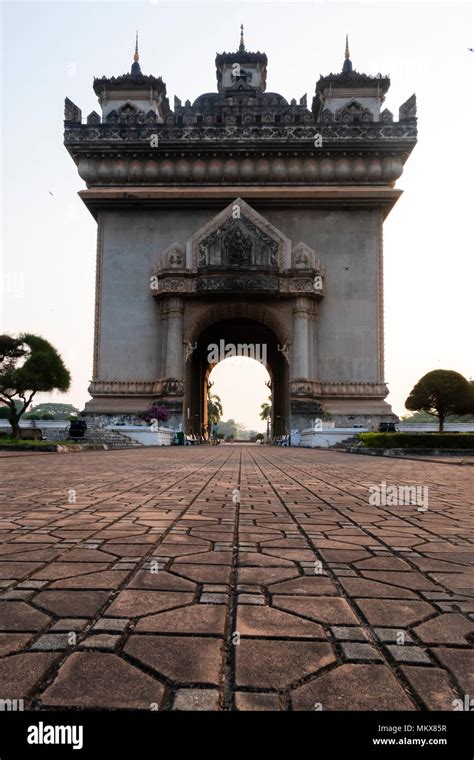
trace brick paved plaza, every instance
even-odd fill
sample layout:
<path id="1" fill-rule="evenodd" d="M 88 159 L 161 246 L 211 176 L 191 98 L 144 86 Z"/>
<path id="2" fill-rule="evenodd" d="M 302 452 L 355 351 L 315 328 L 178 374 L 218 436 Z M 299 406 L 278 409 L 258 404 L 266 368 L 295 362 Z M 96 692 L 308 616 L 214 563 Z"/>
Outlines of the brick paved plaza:
<path id="1" fill-rule="evenodd" d="M 473 652 L 474 610 L 473 472 L 472 467 L 270 447 L 222 446 L 86 453 L 5 456 L 1 457 L 0 699 L 25 699 L 25 708 L 76 708 L 218 710 L 453 710 L 453 700 L 474 694 Z M 416 506 L 369 506 L 369 486 L 383 482 L 396 485 L 428 485 L 429 510 L 421 513 Z"/>

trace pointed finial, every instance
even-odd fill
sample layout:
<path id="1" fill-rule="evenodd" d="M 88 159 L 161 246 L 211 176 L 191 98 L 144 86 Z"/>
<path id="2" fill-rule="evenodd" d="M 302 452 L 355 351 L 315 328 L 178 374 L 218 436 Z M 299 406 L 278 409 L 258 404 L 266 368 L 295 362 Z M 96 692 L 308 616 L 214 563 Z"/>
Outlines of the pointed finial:
<path id="1" fill-rule="evenodd" d="M 348 36 L 346 33 L 345 61 L 344 59 L 342 73 L 345 74 L 350 74 L 352 71 L 352 63 L 350 59 L 349 46 L 348 40 Z"/>
<path id="2" fill-rule="evenodd" d="M 241 51 L 245 51 L 244 34 L 244 28 L 243 24 L 241 24 L 240 31 L 240 41 L 239 50 Z"/>
<path id="3" fill-rule="evenodd" d="M 139 61 L 138 42 L 138 29 L 136 32 L 136 41 L 134 57 L 134 62 L 138 62 Z"/>

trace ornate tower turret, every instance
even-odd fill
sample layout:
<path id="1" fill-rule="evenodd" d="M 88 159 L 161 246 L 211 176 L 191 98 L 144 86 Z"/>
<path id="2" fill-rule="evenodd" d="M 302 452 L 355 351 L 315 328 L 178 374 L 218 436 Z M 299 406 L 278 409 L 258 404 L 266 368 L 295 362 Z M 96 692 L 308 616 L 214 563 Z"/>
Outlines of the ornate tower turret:
<path id="1" fill-rule="evenodd" d="M 364 123 L 380 120 L 380 109 L 385 99 L 385 95 L 390 86 L 390 78 L 379 74 L 374 77 L 354 71 L 349 51 L 348 35 L 346 35 L 345 57 L 341 73 L 328 75 L 319 79 L 316 86 L 316 96 L 313 102 L 313 109 L 319 112 L 320 120 L 327 123 L 333 121 L 347 123 Z"/>
<path id="2" fill-rule="evenodd" d="M 216 74 L 219 92 L 227 92 L 231 94 L 236 91 L 245 90 L 260 92 L 265 92 L 268 59 L 265 53 L 253 53 L 246 50 L 244 41 L 243 26 L 241 24 L 241 31 L 239 49 L 234 53 L 227 53 L 217 54 L 215 61 L 216 67 Z"/>
<path id="3" fill-rule="evenodd" d="M 108 78 L 104 76 L 100 78 L 95 78 L 93 85 L 94 91 L 98 97 L 102 112 L 102 120 L 111 123 L 117 122 L 121 114 L 148 114 L 150 111 L 158 117 L 158 123 L 163 123 L 169 110 L 169 105 L 166 96 L 166 86 L 161 77 L 147 76 L 142 73 L 139 61 L 138 42 L 138 33 L 137 31 L 135 50 L 130 73 L 115 77 Z"/>

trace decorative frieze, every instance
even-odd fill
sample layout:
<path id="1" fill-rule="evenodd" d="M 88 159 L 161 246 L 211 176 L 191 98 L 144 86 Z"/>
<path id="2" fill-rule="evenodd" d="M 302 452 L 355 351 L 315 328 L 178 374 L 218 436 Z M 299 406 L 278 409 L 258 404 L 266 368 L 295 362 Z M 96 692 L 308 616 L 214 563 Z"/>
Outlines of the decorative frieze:
<path id="1" fill-rule="evenodd" d="M 290 395 L 296 395 L 311 396 L 329 398 L 351 397 L 358 398 L 372 397 L 377 398 L 385 398 L 389 392 L 386 383 L 378 383 L 362 381 L 326 382 L 328 381 L 310 381 L 303 379 L 295 379 L 290 382 Z"/>
<path id="2" fill-rule="evenodd" d="M 292 185 L 299 184 L 391 184 L 400 177 L 403 171 L 404 156 L 394 153 L 382 156 L 351 154 L 340 156 L 325 153 L 302 156 L 277 156 L 267 153 L 266 157 L 237 154 L 231 159 L 223 157 L 219 158 L 209 155 L 196 158 L 188 154 L 184 157 L 165 153 L 146 153 L 132 157 L 123 154 L 119 156 L 115 153 L 98 155 L 90 154 L 78 156 L 78 172 L 89 187 L 97 185 L 149 185 L 153 186 L 186 185 L 243 184 L 248 185 L 265 183 L 279 185 L 283 183 Z"/>

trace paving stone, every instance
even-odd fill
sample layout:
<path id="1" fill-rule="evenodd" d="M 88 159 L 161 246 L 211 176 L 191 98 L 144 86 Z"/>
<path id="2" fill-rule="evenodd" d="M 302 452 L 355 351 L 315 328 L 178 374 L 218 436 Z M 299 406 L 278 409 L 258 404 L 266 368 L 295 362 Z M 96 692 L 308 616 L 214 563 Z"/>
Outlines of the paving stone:
<path id="1" fill-rule="evenodd" d="M 275 694 L 264 693 L 236 692 L 235 697 L 235 701 L 236 709 L 240 711 L 278 711 L 280 707 L 279 697 Z"/>
<path id="2" fill-rule="evenodd" d="M 347 603 L 344 599 L 337 597 L 314 597 L 306 596 L 302 598 L 298 596 L 276 595 L 273 598 L 273 603 L 275 607 L 299 614 L 313 619 L 321 623 L 334 624 L 358 624 L 359 622 Z"/>
<path id="3" fill-rule="evenodd" d="M 20 590 L 14 589 L 5 592 L 0 595 L 0 600 L 23 600 L 25 601 L 29 599 L 33 596 L 33 590 Z"/>
<path id="4" fill-rule="evenodd" d="M 17 584 L 16 588 L 19 589 L 36 590 L 43 587 L 47 584 L 47 581 L 31 580 L 27 580 Z"/>
<path id="5" fill-rule="evenodd" d="M 22 652 L 2 659 L 0 670 L 0 692 L 2 698 L 17 699 L 26 699 L 34 692 L 35 687 L 39 685 L 55 662 L 62 656 L 58 654 L 39 652 Z"/>
<path id="6" fill-rule="evenodd" d="M 294 690 L 291 697 L 294 710 L 314 710 L 316 703 L 320 704 L 323 710 L 352 711 L 414 710 L 415 707 L 389 668 L 385 665 L 357 664 L 344 664 L 325 674 Z"/>
<path id="7" fill-rule="evenodd" d="M 222 642 L 217 639 L 179 636 L 167 636 L 131 635 L 124 649 L 125 652 L 147 666 L 154 669 L 157 673 L 174 682 L 184 684 L 191 682 L 205 684 L 218 684 L 219 680 L 222 656 Z"/>
<path id="8" fill-rule="evenodd" d="M 165 610 L 190 604 L 193 600 L 193 594 L 182 592 L 166 592 L 146 590 L 125 590 L 121 592 L 107 609 L 107 614 L 117 617 L 135 618 Z"/>
<path id="9" fill-rule="evenodd" d="M 186 565 L 173 563 L 171 567 L 172 572 L 193 581 L 204 583 L 209 582 L 214 583 L 227 584 L 230 577 L 230 567 L 226 565 L 213 565 L 198 564 L 194 566 L 187 564 Z"/>
<path id="10" fill-rule="evenodd" d="M 228 595 L 221 593 L 202 593 L 199 602 L 203 604 L 221 604 L 226 605 L 228 601 Z"/>
<path id="11" fill-rule="evenodd" d="M 354 597 L 360 597 L 388 599 L 416 599 L 417 597 L 413 591 L 384 583 L 358 578 L 342 578 L 340 582 L 347 593 Z"/>
<path id="12" fill-rule="evenodd" d="M 470 642 L 466 637 L 474 633 L 474 624 L 458 613 L 448 614 L 440 615 L 414 628 L 414 632 L 425 644 L 458 644 L 470 646 Z"/>
<path id="13" fill-rule="evenodd" d="M 454 702 L 457 698 L 457 695 L 452 688 L 447 672 L 439 668 L 431 667 L 431 668 L 408 665 L 402 665 L 401 670 L 418 696 L 422 701 L 427 710 L 437 710 L 448 711 L 453 710 Z"/>
<path id="14" fill-rule="evenodd" d="M 189 633 L 198 634 L 202 633 L 217 634 L 222 634 L 224 630 L 226 608 L 222 605 L 206 605 L 196 604 L 168 612 L 148 616 L 139 620 L 135 628 L 135 632 Z"/>
<path id="15" fill-rule="evenodd" d="M 366 641 L 368 637 L 366 632 L 361 628 L 356 627 L 340 626 L 332 626 L 331 630 L 334 636 L 337 640 L 346 641 Z"/>
<path id="16" fill-rule="evenodd" d="M 161 570 L 154 573 L 149 570 L 140 570 L 127 584 L 127 589 L 135 589 L 173 591 L 186 591 L 193 592 L 196 588 L 196 583 L 183 578 Z"/>
<path id="17" fill-rule="evenodd" d="M 333 595 L 340 594 L 333 581 L 329 579 L 326 575 L 320 574 L 304 575 L 291 580 L 271 584 L 267 589 L 274 594 L 297 594 L 313 596 L 315 595 L 322 596 Z"/>
<path id="18" fill-rule="evenodd" d="M 443 647 L 432 650 L 434 657 L 453 674 L 464 694 L 474 695 L 474 659 L 472 650 L 463 650 L 445 647 Z"/>
<path id="19" fill-rule="evenodd" d="M 98 649 L 111 651 L 115 650 L 116 647 L 121 638 L 119 635 L 115 635 L 104 633 L 105 634 L 89 635 L 83 641 L 79 643 L 78 647 L 82 649 Z"/>
<path id="20" fill-rule="evenodd" d="M 50 634 L 44 634 L 30 646 L 30 650 L 47 651 L 62 651 L 71 647 L 69 633 L 58 633 Z"/>
<path id="21" fill-rule="evenodd" d="M 405 644 L 403 645 L 387 645 L 386 648 L 395 660 L 399 663 L 430 664 L 431 661 L 425 650 L 417 646 L 414 646 Z"/>
<path id="22" fill-rule="evenodd" d="M 121 659 L 116 655 L 108 653 L 78 652 L 69 656 L 60 668 L 56 677 L 41 695 L 41 702 L 48 707 L 72 707 L 91 709 L 109 708 L 114 709 L 134 709 L 149 710 L 151 704 L 160 704 L 164 693 L 164 688 L 162 684 Z"/>
<path id="23" fill-rule="evenodd" d="M 65 632 L 79 632 L 83 630 L 89 623 L 88 619 L 80 618 L 64 618 L 56 622 L 51 627 L 50 631 Z"/>
<path id="24" fill-rule="evenodd" d="M 375 647 L 368 643 L 351 642 L 341 643 L 341 646 L 345 660 L 356 662 L 367 661 L 383 661 L 381 654 L 377 651 Z"/>
<path id="25" fill-rule="evenodd" d="M 33 634 L 29 633 L 0 633 L 0 658 L 20 651 L 26 648 L 33 637 Z"/>
<path id="26" fill-rule="evenodd" d="M 218 710 L 219 698 L 219 692 L 211 689 L 181 689 L 176 692 L 173 706 L 173 710 L 184 711 L 213 711 Z"/>
<path id="27" fill-rule="evenodd" d="M 322 639 L 326 638 L 323 629 L 320 625 L 285 612 L 267 607 L 256 607 L 252 605 L 238 605 L 236 629 L 242 636 L 261 636 L 270 637 L 281 636 L 298 638 L 307 637 Z"/>
<path id="28" fill-rule="evenodd" d="M 253 594 L 239 593 L 238 600 L 239 604 L 263 605 L 266 603 L 264 597 L 260 594 Z"/>
<path id="29" fill-rule="evenodd" d="M 83 616 L 90 617 L 96 614 L 108 599 L 108 593 L 104 591 L 58 591 L 43 591 L 36 595 L 34 599 L 36 605 L 60 617 Z"/>
<path id="30" fill-rule="evenodd" d="M 395 644 L 401 641 L 401 635 L 403 635 L 405 644 L 408 643 L 413 643 L 413 640 L 407 631 L 399 628 L 377 628 L 379 627 L 373 629 L 375 634 L 380 641 L 384 643 L 393 643 Z"/>
<path id="31" fill-rule="evenodd" d="M 236 681 L 237 687 L 261 687 L 279 690 L 288 688 L 291 684 L 299 681 L 303 678 L 335 662 L 335 655 L 330 644 L 326 643 L 316 643 L 280 641 L 242 639 L 240 645 L 236 649 Z"/>
<path id="32" fill-rule="evenodd" d="M 434 611 L 432 606 L 425 602 L 408 600 L 406 601 L 374 599 L 355 599 L 356 603 L 371 624 L 377 626 L 400 626 L 400 628 L 413 624 L 425 618 Z"/>
<path id="33" fill-rule="evenodd" d="M 108 618 L 104 617 L 96 621 L 91 630 L 95 633 L 96 632 L 103 632 L 112 633 L 116 632 L 121 633 L 126 629 L 129 623 L 129 619 L 119 618 Z"/>
<path id="34" fill-rule="evenodd" d="M 296 568 L 264 567 L 263 568 L 249 567 L 240 567 L 238 570 L 238 581 L 243 584 L 268 585 L 283 580 L 294 579 L 299 581 L 298 572 Z"/>
<path id="35" fill-rule="evenodd" d="M 17 602 L 13 601 L 9 602 L 0 601 L 0 630 L 9 631 L 38 631 L 42 630 L 48 626 L 50 619 L 46 614 L 30 606 L 26 603 L 21 601 Z"/>

